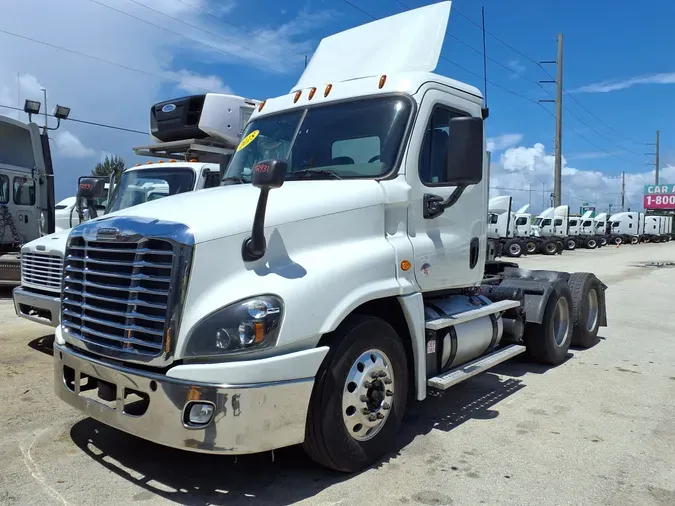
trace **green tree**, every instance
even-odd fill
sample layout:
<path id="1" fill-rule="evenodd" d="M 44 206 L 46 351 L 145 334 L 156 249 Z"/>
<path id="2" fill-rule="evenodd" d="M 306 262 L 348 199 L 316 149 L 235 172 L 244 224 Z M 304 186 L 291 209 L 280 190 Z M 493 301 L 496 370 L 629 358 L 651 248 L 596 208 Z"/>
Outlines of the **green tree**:
<path id="1" fill-rule="evenodd" d="M 117 155 L 110 156 L 106 155 L 104 161 L 98 163 L 92 171 L 92 175 L 97 176 L 109 176 L 114 173 L 115 175 L 115 181 L 119 181 L 121 175 L 125 168 L 125 162 L 123 158 Z"/>

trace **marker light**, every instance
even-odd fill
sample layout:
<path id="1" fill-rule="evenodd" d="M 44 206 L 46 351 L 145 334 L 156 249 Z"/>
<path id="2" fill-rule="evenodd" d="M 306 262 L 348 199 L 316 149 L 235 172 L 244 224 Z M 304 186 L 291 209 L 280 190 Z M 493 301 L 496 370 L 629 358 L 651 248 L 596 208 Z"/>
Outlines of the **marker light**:
<path id="1" fill-rule="evenodd" d="M 332 84 L 328 84 L 325 89 L 324 93 L 324 97 L 327 97 L 331 91 L 332 89 Z"/>
<path id="2" fill-rule="evenodd" d="M 294 103 L 297 103 L 302 93 L 302 90 L 298 90 L 295 94 L 294 101 Z"/>
<path id="3" fill-rule="evenodd" d="M 261 112 L 266 103 L 266 100 L 263 100 L 260 104 L 258 108 L 258 111 Z"/>
<path id="4" fill-rule="evenodd" d="M 146 165 L 150 165 L 154 163 L 152 161 L 148 161 L 146 164 Z"/>
<path id="5" fill-rule="evenodd" d="M 310 101 L 313 97 L 316 91 L 316 87 L 312 87 L 309 92 L 308 100 L 309 99 Z"/>
<path id="6" fill-rule="evenodd" d="M 409 270 L 411 267 L 411 262 L 407 261 L 408 260 L 403 260 L 400 265 L 402 270 L 405 271 Z"/>
<path id="7" fill-rule="evenodd" d="M 386 75 L 382 75 L 380 78 L 378 88 L 381 89 L 385 85 L 387 77 Z"/>
<path id="8" fill-rule="evenodd" d="M 171 159 L 170 161 L 171 163 L 175 163 L 178 161 L 175 159 Z"/>
<path id="9" fill-rule="evenodd" d="M 195 158 L 193 158 L 188 161 L 190 162 L 195 162 L 199 161 Z"/>

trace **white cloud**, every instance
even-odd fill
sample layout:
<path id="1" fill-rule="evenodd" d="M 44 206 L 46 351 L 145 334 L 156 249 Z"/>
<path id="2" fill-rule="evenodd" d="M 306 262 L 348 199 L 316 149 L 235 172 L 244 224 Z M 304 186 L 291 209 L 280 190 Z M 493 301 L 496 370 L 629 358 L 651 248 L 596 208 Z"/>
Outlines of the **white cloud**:
<path id="1" fill-rule="evenodd" d="M 508 77 L 511 79 L 516 79 L 520 77 L 526 69 L 526 68 L 518 59 L 514 59 L 507 62 L 507 67 L 511 68 L 515 72 Z"/>
<path id="2" fill-rule="evenodd" d="M 515 133 L 510 134 L 505 134 L 495 137 L 491 137 L 487 139 L 487 150 L 493 152 L 500 151 L 516 145 L 523 140 L 523 134 Z"/>
<path id="3" fill-rule="evenodd" d="M 287 91 L 301 73 L 305 53 L 310 53 L 317 41 L 309 36 L 334 15 L 328 12 L 301 11 L 287 23 L 266 28 L 257 17 L 229 17 L 238 10 L 235 0 L 136 0 L 104 0 L 105 4 L 171 30 L 175 35 L 86 0 L 75 2 L 46 2 L 41 0 L 2 3 L 3 29 L 34 39 L 92 56 L 88 58 L 0 32 L 0 104 L 22 108 L 25 97 L 43 101 L 41 86 L 48 90 L 49 113 L 57 103 L 71 107 L 71 117 L 146 131 L 148 127 L 150 106 L 154 103 L 182 95 L 207 91 L 230 92 L 248 96 L 246 88 L 233 90 L 227 76 L 253 68 L 264 69 L 265 74 L 290 79 L 292 83 L 284 82 L 282 92 Z M 147 144 L 151 139 L 140 135 L 65 121 L 60 130 L 51 134 L 56 140 L 65 129 L 79 140 L 85 153 L 93 145 L 97 151 L 119 154 L 132 164 L 142 160 L 133 155 L 132 146 Z M 91 172 L 90 161 L 85 158 L 66 158 L 63 150 L 53 149 L 57 197 L 72 194 L 77 176 Z M 63 30 L 53 19 L 69 19 L 78 30 Z M 25 113 L 0 108 L 0 113 L 27 121 Z M 230 19 L 247 29 L 243 31 L 228 24 Z M 182 33 L 199 42 L 183 39 Z M 115 66 L 99 60 L 106 60 L 121 65 Z M 16 73 L 20 73 L 20 92 Z M 163 13 L 177 19 L 171 21 Z"/>
<path id="4" fill-rule="evenodd" d="M 174 74 L 179 82 L 178 88 L 190 92 L 194 92 L 195 89 L 203 89 L 218 93 L 231 94 L 233 93 L 231 88 L 223 82 L 223 81 L 220 77 L 213 75 L 201 75 L 185 70 L 181 70 Z"/>
<path id="5" fill-rule="evenodd" d="M 631 77 L 626 79 L 618 80 L 611 80 L 594 83 L 583 86 L 573 91 L 579 92 L 598 93 L 603 93 L 625 89 L 641 84 L 675 84 L 675 71 L 668 73 L 659 73 L 648 75 Z"/>
<path id="6" fill-rule="evenodd" d="M 531 202 L 534 213 L 550 205 L 550 195 L 553 189 L 554 156 L 546 151 L 543 144 L 538 143 L 531 147 L 519 146 L 507 149 L 499 158 L 493 157 L 491 171 L 490 189 L 491 196 L 500 195 L 513 195 L 516 208 Z M 585 202 L 589 202 L 600 210 L 606 210 L 610 204 L 616 210 L 620 202 L 621 184 L 620 175 L 609 175 L 600 171 L 590 170 L 581 170 L 568 166 L 567 161 L 563 156 L 562 183 L 562 204 L 568 204 L 574 212 Z M 653 184 L 654 178 L 654 170 L 642 172 L 625 173 L 626 206 L 636 210 L 641 208 L 644 185 Z M 660 182 L 675 184 L 675 165 L 667 165 L 660 170 Z"/>
<path id="7" fill-rule="evenodd" d="M 67 158 L 84 158 L 96 155 L 96 151 L 85 146 L 80 139 L 68 131 L 64 130 L 57 133 L 52 137 L 55 141 L 57 152 L 57 154 Z"/>

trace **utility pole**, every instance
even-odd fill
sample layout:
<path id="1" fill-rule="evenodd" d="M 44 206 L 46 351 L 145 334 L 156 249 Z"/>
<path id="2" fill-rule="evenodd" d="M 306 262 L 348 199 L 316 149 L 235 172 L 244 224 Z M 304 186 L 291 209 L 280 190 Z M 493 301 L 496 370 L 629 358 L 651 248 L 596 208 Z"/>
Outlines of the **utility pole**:
<path id="1" fill-rule="evenodd" d="M 562 115 L 563 109 L 562 105 L 563 87 L 563 35 L 561 32 L 557 39 L 557 60 L 553 61 L 542 61 L 541 64 L 557 64 L 557 73 L 555 81 L 547 80 L 539 81 L 539 83 L 556 83 L 556 100 L 539 100 L 539 102 L 556 102 L 556 126 L 555 149 L 554 183 L 553 196 L 553 205 L 556 207 L 561 205 L 561 186 L 562 182 L 561 178 L 562 168 Z"/>
<path id="2" fill-rule="evenodd" d="M 542 211 L 546 208 L 545 205 L 545 183 L 542 182 Z"/>
<path id="3" fill-rule="evenodd" d="M 623 212 L 625 209 L 625 172 L 622 172 L 621 181 L 621 211 Z"/>
<path id="4" fill-rule="evenodd" d="M 646 143 L 646 145 L 655 146 L 655 153 L 646 153 L 646 155 L 650 155 L 655 157 L 655 162 L 646 162 L 647 165 L 655 165 L 655 184 L 658 185 L 659 183 L 659 177 L 660 161 L 659 157 L 660 153 L 660 131 L 656 129 L 656 143 Z"/>
<path id="5" fill-rule="evenodd" d="M 532 194 L 532 185 L 530 182 L 529 187 L 529 195 L 528 204 L 530 207 L 529 212 L 531 212 Z"/>

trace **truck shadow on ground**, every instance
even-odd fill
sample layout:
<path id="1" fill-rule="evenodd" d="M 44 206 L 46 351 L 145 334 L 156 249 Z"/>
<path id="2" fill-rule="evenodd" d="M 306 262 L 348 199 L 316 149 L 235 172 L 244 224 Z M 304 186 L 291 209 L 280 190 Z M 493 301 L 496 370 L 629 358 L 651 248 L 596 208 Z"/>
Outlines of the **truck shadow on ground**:
<path id="1" fill-rule="evenodd" d="M 13 291 L 13 287 L 1 286 L 0 287 L 0 300 L 6 299 L 10 301 L 13 297 L 12 293 Z"/>
<path id="2" fill-rule="evenodd" d="M 287 504 L 313 497 L 324 489 L 355 476 L 328 471 L 311 461 L 298 446 L 276 450 L 273 461 L 271 453 L 235 457 L 200 454 L 168 448 L 137 438 L 88 418 L 74 425 L 70 432 L 71 439 L 82 451 L 100 465 L 145 490 L 121 501 L 143 501 L 157 496 L 183 504 L 197 505 L 214 504 Z M 489 420 L 500 416 L 494 406 L 526 386 L 517 377 L 528 373 L 543 374 L 550 368 L 524 361 L 512 360 L 497 367 L 494 371 L 481 374 L 438 395 L 431 395 L 424 401 L 409 405 L 394 451 L 372 467 L 377 468 L 386 463 L 390 466 L 405 448 L 413 442 L 417 436 L 427 434 L 433 429 L 449 432 L 470 419 Z"/>
<path id="3" fill-rule="evenodd" d="M 54 334 L 49 334 L 38 338 L 34 339 L 27 344 L 31 349 L 35 350 L 53 357 Z"/>

